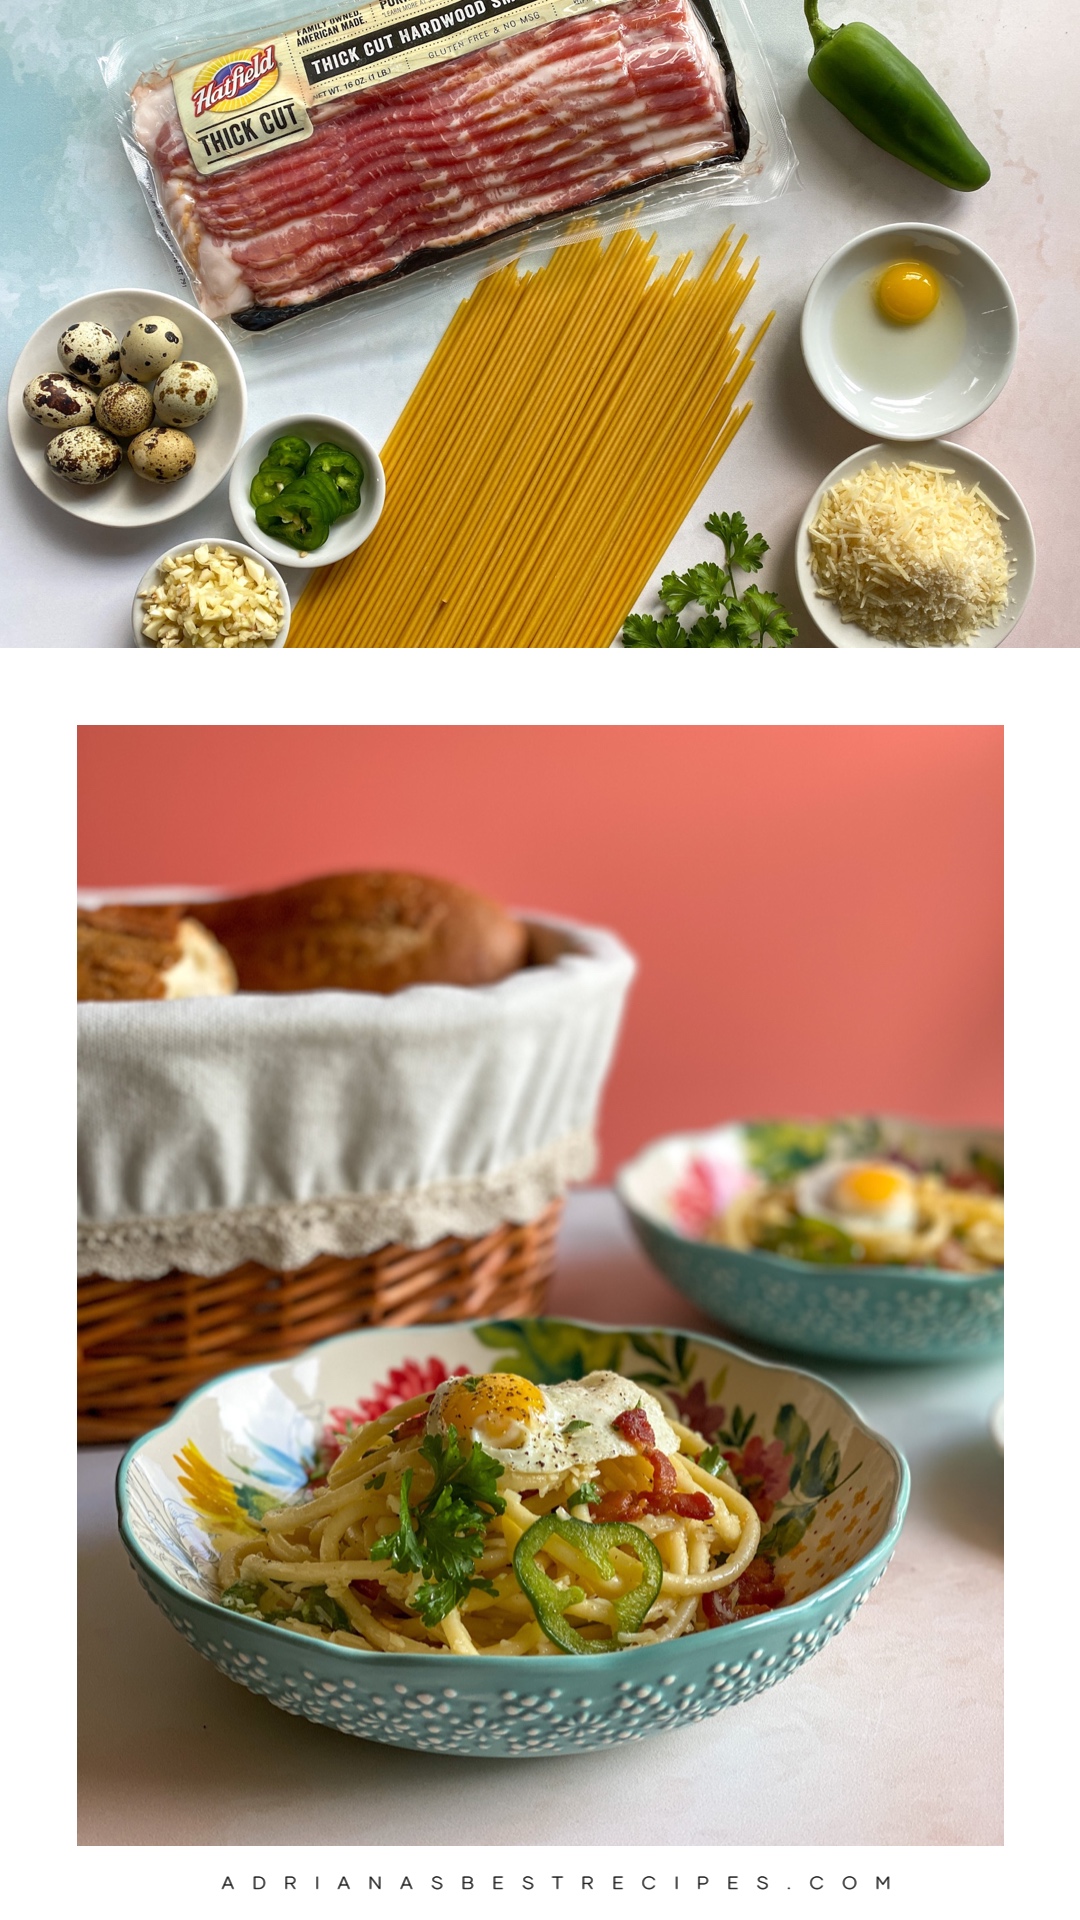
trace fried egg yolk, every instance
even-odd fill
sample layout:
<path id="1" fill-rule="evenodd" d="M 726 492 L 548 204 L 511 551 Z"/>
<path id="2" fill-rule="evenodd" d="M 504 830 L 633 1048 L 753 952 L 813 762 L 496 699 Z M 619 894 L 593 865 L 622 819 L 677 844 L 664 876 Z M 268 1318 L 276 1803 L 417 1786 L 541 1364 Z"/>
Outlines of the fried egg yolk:
<path id="1" fill-rule="evenodd" d="M 884 316 L 892 322 L 907 326 L 924 321 L 937 306 L 940 296 L 940 282 L 933 270 L 921 262 L 905 261 L 890 265 L 880 277 L 875 290 L 877 305 Z"/>
<path id="2" fill-rule="evenodd" d="M 440 1412 L 442 1428 L 455 1427 L 462 1439 L 474 1433 L 480 1442 L 511 1450 L 521 1447 L 528 1435 L 545 1418 L 545 1401 L 538 1387 L 524 1378 L 512 1373 L 494 1373 L 465 1377 L 456 1381 L 441 1401 Z"/>
<path id="3" fill-rule="evenodd" d="M 910 1190 L 910 1183 L 904 1175 L 887 1166 L 875 1164 L 863 1164 L 850 1167 L 839 1176 L 832 1187 L 831 1199 L 838 1212 L 868 1216 L 886 1216 L 898 1200 L 906 1201 Z"/>

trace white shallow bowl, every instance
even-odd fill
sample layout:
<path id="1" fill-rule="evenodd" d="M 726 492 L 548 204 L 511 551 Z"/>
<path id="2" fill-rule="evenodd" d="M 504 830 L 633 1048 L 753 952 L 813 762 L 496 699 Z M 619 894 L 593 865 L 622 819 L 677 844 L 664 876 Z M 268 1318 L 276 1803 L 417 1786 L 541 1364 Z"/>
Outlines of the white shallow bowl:
<path id="1" fill-rule="evenodd" d="M 953 432 L 980 415 L 999 396 L 1011 373 L 1017 349 L 1018 318 L 1011 290 L 993 260 L 970 240 L 946 228 L 917 224 L 895 224 L 872 229 L 854 238 L 828 260 L 814 279 L 804 305 L 801 327 L 802 350 L 809 374 L 825 400 L 845 418 L 878 437 L 905 441 Z M 842 365 L 832 336 L 837 305 L 853 280 L 907 257 L 924 259 L 958 294 L 966 319 L 966 341 L 955 367 L 927 392 L 913 391 L 902 398 L 879 396 Z"/>
<path id="2" fill-rule="evenodd" d="M 228 469 L 244 436 L 247 402 L 246 383 L 237 355 L 216 325 L 184 301 L 155 289 L 115 289 L 86 295 L 54 313 L 30 338 L 16 363 L 9 386 L 7 423 L 17 456 L 32 483 L 59 507 L 79 518 L 107 526 L 135 527 L 167 521 L 197 505 L 214 489 Z M 176 322 L 185 340 L 183 357 L 198 360 L 211 368 L 218 378 L 219 396 L 209 415 L 190 431 L 197 458 L 192 472 L 171 485 L 156 485 L 139 479 L 126 459 L 113 479 L 97 487 L 76 486 L 53 473 L 44 458 L 51 432 L 29 418 L 21 401 L 25 387 L 37 376 L 60 370 L 56 343 L 65 329 L 79 320 L 96 320 L 122 338 L 134 321 L 154 313 Z"/>
<path id="3" fill-rule="evenodd" d="M 378 452 L 365 436 L 346 422 L 335 417 L 306 414 L 281 418 L 253 434 L 241 449 L 234 464 L 229 489 L 229 506 L 240 534 L 262 556 L 290 567 L 311 569 L 331 564 L 351 554 L 369 537 L 380 517 L 385 499 L 385 476 Z M 314 552 L 302 556 L 280 541 L 268 538 L 259 527 L 248 496 L 251 482 L 274 439 L 286 434 L 297 434 L 312 446 L 329 441 L 357 455 L 365 472 L 359 508 L 333 522 L 326 542 Z"/>
<path id="4" fill-rule="evenodd" d="M 796 573 L 805 607 L 824 637 L 837 647 L 897 650 L 895 643 L 870 635 L 858 624 L 842 622 L 834 602 L 818 597 L 810 562 L 809 528 L 829 487 L 876 461 L 883 465 L 916 462 L 949 468 L 967 485 L 977 482 L 1006 517 L 1003 528 L 1011 564 L 1015 570 L 1004 615 L 994 627 L 981 629 L 968 644 L 973 648 L 996 648 L 1015 627 L 1030 593 L 1035 573 L 1035 544 L 1030 520 L 1018 495 L 996 468 L 966 447 L 945 441 L 876 444 L 859 450 L 828 473 L 808 503 L 796 537 Z"/>
<path id="5" fill-rule="evenodd" d="M 203 544 L 213 547 L 220 547 L 254 560 L 260 564 L 276 586 L 284 608 L 284 619 L 280 633 L 267 649 L 284 647 L 288 634 L 291 617 L 290 597 L 284 579 L 265 555 L 229 537 L 210 535 L 188 538 L 162 553 L 141 578 L 132 604 L 132 626 L 135 643 L 140 648 L 158 651 L 179 649 L 160 648 L 143 637 L 141 626 L 143 607 L 139 596 L 141 592 L 155 584 L 160 566 L 164 560 L 193 550 Z M 255 649 L 231 649 L 236 652 Z"/>

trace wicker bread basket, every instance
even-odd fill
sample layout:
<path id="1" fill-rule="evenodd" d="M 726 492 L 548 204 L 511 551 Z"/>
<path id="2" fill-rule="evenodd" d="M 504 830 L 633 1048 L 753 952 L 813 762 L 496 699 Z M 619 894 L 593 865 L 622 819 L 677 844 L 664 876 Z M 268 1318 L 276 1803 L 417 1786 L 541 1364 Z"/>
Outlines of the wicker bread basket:
<path id="1" fill-rule="evenodd" d="M 115 1281 L 95 1274 L 78 1282 L 78 1441 L 125 1442 L 162 1423 L 171 1408 L 207 1379 L 248 1363 L 288 1358 L 314 1341 L 361 1326 L 407 1325 L 477 1317 L 507 1317 L 539 1313 L 554 1266 L 555 1240 L 563 1203 L 556 1199 L 538 1218 L 523 1224 L 503 1224 L 487 1234 L 468 1239 L 451 1236 L 418 1251 L 394 1244 L 357 1259 L 321 1256 L 297 1271 L 274 1271 L 253 1261 L 219 1276 L 206 1277 L 175 1271 L 150 1282 Z"/>
<path id="2" fill-rule="evenodd" d="M 78 1377 L 80 1441 L 126 1441 L 161 1423 L 174 1405 L 206 1380 L 244 1364 L 290 1357 L 314 1341 L 358 1327 L 533 1314 L 543 1305 L 565 1188 L 594 1165 L 593 1123 L 634 962 L 613 937 L 594 930 L 532 923 L 532 965 L 513 978 L 479 989 L 420 987 L 388 997 L 345 993 L 242 994 L 230 1000 L 80 1006 L 80 1245 Z"/>

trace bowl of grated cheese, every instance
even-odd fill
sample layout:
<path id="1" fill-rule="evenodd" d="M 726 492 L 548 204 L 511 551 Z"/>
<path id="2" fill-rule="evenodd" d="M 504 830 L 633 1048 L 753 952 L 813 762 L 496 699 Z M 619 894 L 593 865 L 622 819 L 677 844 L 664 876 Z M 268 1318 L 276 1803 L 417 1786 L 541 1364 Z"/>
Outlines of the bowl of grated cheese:
<path id="1" fill-rule="evenodd" d="M 151 649 L 185 648 L 240 649 L 284 647 L 290 625 L 290 600 L 283 577 L 265 557 L 233 539 L 210 538 L 185 540 L 162 555 L 141 579 L 133 602 L 132 620 L 135 645 Z"/>
<path id="2" fill-rule="evenodd" d="M 828 474 L 808 504 L 797 534 L 796 573 L 806 609 L 826 640 L 841 648 L 941 647 L 997 648 L 1016 625 L 1030 592 L 1035 573 L 1035 545 L 1030 520 L 1016 492 L 993 466 L 966 447 L 944 441 L 877 444 L 861 449 Z"/>

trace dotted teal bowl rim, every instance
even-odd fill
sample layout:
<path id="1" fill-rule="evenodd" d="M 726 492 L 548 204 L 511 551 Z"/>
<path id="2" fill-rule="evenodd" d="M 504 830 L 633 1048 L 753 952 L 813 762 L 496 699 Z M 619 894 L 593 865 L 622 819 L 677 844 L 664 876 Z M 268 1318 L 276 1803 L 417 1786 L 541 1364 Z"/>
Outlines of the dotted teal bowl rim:
<path id="1" fill-rule="evenodd" d="M 826 1595 L 838 1599 L 883 1569 L 891 1557 L 906 1514 L 910 1490 L 910 1472 L 903 1452 L 868 1422 L 853 1402 L 832 1382 L 802 1366 L 762 1358 L 710 1334 L 684 1329 L 609 1325 L 575 1317 L 560 1323 L 592 1333 L 655 1334 L 682 1338 L 747 1364 L 761 1373 L 791 1373 L 828 1393 L 869 1439 L 891 1456 L 898 1479 L 884 1530 L 877 1541 L 848 1569 L 776 1614 L 795 1633 L 819 1611 Z M 294 1646 L 302 1637 L 253 1616 L 239 1616 L 213 1600 L 194 1594 L 149 1558 L 133 1535 L 128 1514 L 128 1476 L 142 1449 L 179 1422 L 190 1407 L 230 1380 L 296 1366 L 314 1354 L 343 1343 L 396 1331 L 409 1339 L 446 1323 L 415 1323 L 407 1327 L 356 1329 L 316 1342 L 288 1360 L 256 1363 L 226 1372 L 203 1384 L 176 1406 L 170 1418 L 129 1445 L 117 1467 L 116 1490 L 119 1531 L 127 1553 L 141 1581 L 162 1587 L 174 1600 L 214 1621 L 225 1622 L 275 1647 Z M 519 1680 L 538 1671 L 536 1655 L 488 1655 L 479 1669 L 476 1656 L 439 1654 L 439 1675 L 491 1673 L 491 1691 L 497 1692 L 503 1678 Z M 319 1653 L 351 1663 L 376 1663 L 376 1671 L 393 1668 L 417 1676 L 432 1673 L 431 1654 L 368 1651 L 318 1639 Z M 599 1661 L 603 1672 L 619 1678 L 634 1674 L 644 1648 L 628 1648 L 620 1652 L 594 1656 L 586 1670 Z M 539 1671 L 554 1682 L 582 1675 L 582 1655 L 545 1655 Z M 725 1649 L 745 1645 L 762 1635 L 761 1615 L 720 1628 Z M 663 1643 L 667 1663 L 689 1659 L 688 1649 L 702 1650 L 702 1641 L 712 1637 L 697 1633 Z M 487 1317 L 449 1323 L 460 1332 L 501 1323 Z"/>
<path id="2" fill-rule="evenodd" d="M 972 1291 L 989 1284 L 1004 1284 L 1003 1266 L 977 1273 L 959 1273 L 946 1268 L 878 1263 L 853 1266 L 803 1261 L 790 1256 L 757 1249 L 741 1249 L 705 1240 L 685 1232 L 630 1199 L 626 1184 L 644 1160 L 665 1147 L 711 1139 L 719 1129 L 715 1127 L 688 1131 L 678 1131 L 654 1138 L 617 1169 L 613 1184 L 619 1202 L 635 1224 L 639 1221 L 677 1247 L 691 1247 L 716 1260 L 716 1264 L 736 1267 L 749 1277 L 771 1271 L 787 1277 L 863 1286 L 875 1279 L 921 1287 L 931 1286 L 957 1292 Z M 961 1134 L 987 1132 L 992 1129 L 941 1126 L 937 1131 Z M 733 1126 L 753 1125 L 756 1121 L 738 1120 L 727 1123 Z"/>

